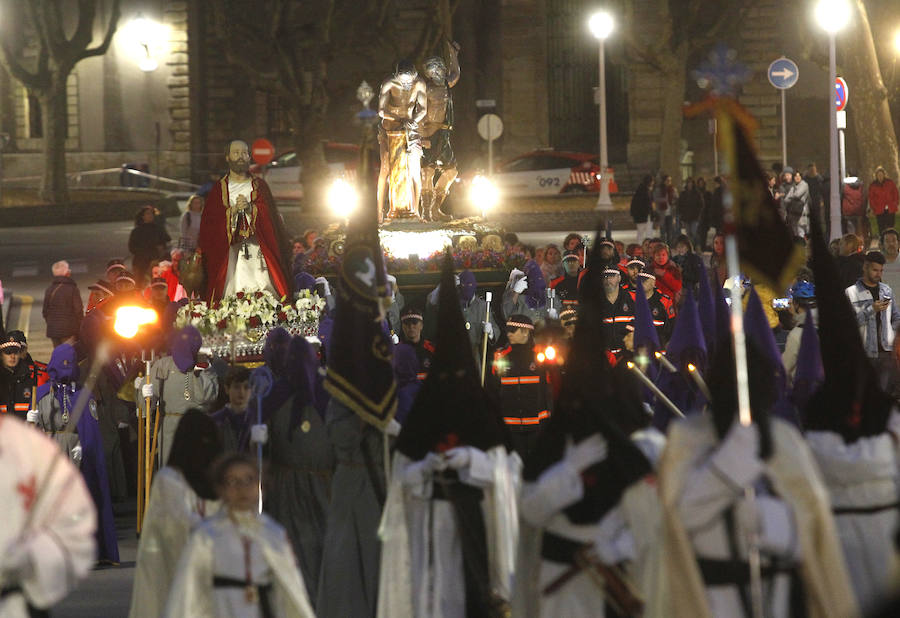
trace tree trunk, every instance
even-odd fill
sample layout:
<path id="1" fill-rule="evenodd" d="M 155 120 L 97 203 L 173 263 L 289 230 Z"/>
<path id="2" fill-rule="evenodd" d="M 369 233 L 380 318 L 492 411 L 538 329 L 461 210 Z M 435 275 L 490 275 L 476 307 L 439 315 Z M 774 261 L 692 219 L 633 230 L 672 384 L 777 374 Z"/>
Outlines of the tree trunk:
<path id="1" fill-rule="evenodd" d="M 663 83 L 663 102 L 664 106 L 663 123 L 660 139 L 660 171 L 671 176 L 675 187 L 681 187 L 681 144 L 683 121 L 683 109 L 686 83 L 688 48 L 687 43 L 682 43 L 672 50 L 672 55 L 661 76 Z"/>
<path id="2" fill-rule="evenodd" d="M 40 188 L 40 197 L 44 202 L 57 204 L 68 202 L 69 198 L 66 174 L 66 153 L 65 144 L 68 125 L 66 75 L 53 75 L 46 89 L 37 93 L 40 105 L 43 122 L 43 141 L 44 171 Z"/>
<path id="3" fill-rule="evenodd" d="M 898 165 L 898 145 L 889 105 L 888 94 L 882 79 L 866 9 L 862 0 L 856 0 L 857 19 L 851 21 L 855 25 L 843 38 L 848 44 L 838 46 L 842 58 L 849 89 L 853 96 L 846 109 L 859 145 L 860 169 L 854 170 L 867 185 L 874 177 L 874 169 L 880 165 L 884 167 L 888 176 L 896 180 L 900 177 Z"/>
<path id="4" fill-rule="evenodd" d="M 291 112 L 291 124 L 294 130 L 293 136 L 294 148 L 302 168 L 302 180 L 304 195 L 304 209 L 319 209 L 324 203 L 325 190 L 329 179 L 329 171 L 324 156 L 322 141 L 325 137 L 323 129 L 324 115 L 307 105 L 296 105 Z"/>

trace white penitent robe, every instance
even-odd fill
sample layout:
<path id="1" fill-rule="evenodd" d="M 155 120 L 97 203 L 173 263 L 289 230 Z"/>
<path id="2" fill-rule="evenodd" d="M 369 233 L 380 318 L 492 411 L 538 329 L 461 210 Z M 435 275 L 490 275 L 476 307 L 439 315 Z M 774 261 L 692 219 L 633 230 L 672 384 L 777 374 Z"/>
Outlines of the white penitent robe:
<path id="1" fill-rule="evenodd" d="M 154 477 L 148 505 L 143 523 L 137 557 L 129 618 L 157 618 L 162 615 L 179 559 L 191 532 L 205 518 L 219 510 L 219 501 L 206 501 L 196 494 L 179 470 L 171 467 L 164 467 Z"/>
<path id="2" fill-rule="evenodd" d="M 91 569 L 96 558 L 95 532 L 97 519 L 94 504 L 79 471 L 52 440 L 10 415 L 2 415 L 0 419 L 0 503 L 4 509 L 0 536 L 0 588 L 18 588 L 22 591 L 9 592 L 0 599 L 0 616 L 7 618 L 26 618 L 29 614 L 26 602 L 39 609 L 49 608 L 62 600 Z M 30 568 L 11 570 L 16 556 L 30 564 Z"/>
<path id="3" fill-rule="evenodd" d="M 860 439 L 847 445 L 839 434 L 826 431 L 809 431 L 805 437 L 821 470 L 830 495 L 838 533 L 852 584 L 862 610 L 873 609 L 890 594 L 892 582 L 898 563 L 894 540 L 898 527 L 897 461 L 893 439 L 889 433 Z"/>
<path id="4" fill-rule="evenodd" d="M 224 294 L 229 295 L 248 290 L 268 291 L 275 294 L 275 289 L 271 281 L 262 251 L 254 235 L 244 242 L 236 242 L 229 247 L 229 260 L 226 275 Z M 238 196 L 242 195 L 249 205 L 252 191 L 251 180 L 241 181 L 234 181 L 229 174 L 228 189 L 228 196 L 231 207 L 236 206 Z M 229 222 L 233 230 L 237 227 L 236 217 L 241 216 L 238 212 L 233 221 Z"/>
<path id="5" fill-rule="evenodd" d="M 803 588 L 806 615 L 812 618 L 859 615 L 840 547 L 826 490 L 810 449 L 794 427 L 776 418 L 770 422 L 774 454 L 764 462 L 746 453 L 728 436 L 720 441 L 709 415 L 697 414 L 670 424 L 667 443 L 659 469 L 660 496 L 663 513 L 662 553 L 660 563 L 667 587 L 667 603 L 659 612 L 645 612 L 646 618 L 711 618 L 721 616 L 743 616 L 747 614 L 735 585 L 707 585 L 699 568 L 698 557 L 729 560 L 731 547 L 725 517 L 730 509 L 734 514 L 738 559 L 747 562 L 745 515 L 755 515 L 759 546 L 764 569 L 776 558 L 796 561 Z M 779 574 L 764 579 L 764 593 L 767 616 L 790 616 L 788 575 Z M 755 510 L 741 504 L 746 484 L 757 486 Z M 757 482 L 763 475 L 768 481 L 771 493 Z M 721 569 L 712 575 L 725 575 Z"/>
<path id="6" fill-rule="evenodd" d="M 170 618 L 258 618 L 262 616 L 260 605 L 262 595 L 267 595 L 273 616 L 277 618 L 315 618 L 288 538 L 283 528 L 265 514 L 248 513 L 230 514 L 224 509 L 216 515 L 204 521 L 192 534 L 179 562 L 164 615 Z M 213 582 L 218 577 L 245 583 L 248 577 L 254 586 L 270 587 L 267 593 L 257 588 L 256 598 L 248 598 L 246 587 L 215 586 Z"/>
<path id="7" fill-rule="evenodd" d="M 394 459 L 392 478 L 379 534 L 383 541 L 378 602 L 378 616 L 384 618 L 453 618 L 466 615 L 466 598 L 462 544 L 451 502 L 432 498 L 433 482 L 430 473 L 413 479 L 407 470 L 414 463 L 398 451 Z M 516 496 L 521 463 L 517 455 L 507 453 L 505 447 L 496 447 L 486 452 L 468 446 L 470 457 L 468 465 L 458 471 L 460 482 L 483 489 L 482 511 L 484 515 L 488 546 L 488 564 L 491 591 L 501 598 L 509 601 L 517 535 Z"/>
<path id="8" fill-rule="evenodd" d="M 605 595 L 599 585 L 585 572 L 580 572 L 550 594 L 543 594 L 544 589 L 570 570 L 571 565 L 541 559 L 541 535 L 544 530 L 573 541 L 592 546 L 601 562 L 608 565 L 623 565 L 630 582 L 644 600 L 651 604 L 661 591 L 655 566 L 658 545 L 660 512 L 652 476 L 633 484 L 624 492 L 618 505 L 593 524 L 573 524 L 564 513 L 565 509 L 583 498 L 584 490 L 582 479 L 577 470 L 563 459 L 544 471 L 536 481 L 523 487 L 520 511 L 528 529 L 523 535 L 520 552 L 528 552 L 520 557 L 514 610 L 523 616 L 590 618 L 604 616 Z M 631 438 L 655 467 L 658 457 L 665 445 L 665 437 L 655 429 L 648 428 L 633 433 Z M 538 564 L 536 573 L 532 567 Z"/>

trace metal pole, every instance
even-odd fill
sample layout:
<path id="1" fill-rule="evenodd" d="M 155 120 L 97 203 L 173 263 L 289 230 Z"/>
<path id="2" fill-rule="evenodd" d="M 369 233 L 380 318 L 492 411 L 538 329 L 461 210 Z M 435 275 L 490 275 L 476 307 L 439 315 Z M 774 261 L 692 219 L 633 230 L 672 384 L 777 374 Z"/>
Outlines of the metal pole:
<path id="1" fill-rule="evenodd" d="M 714 176 L 719 176 L 719 160 L 717 144 L 718 132 L 717 118 L 713 118 L 713 132 L 714 146 L 713 150 L 714 156 Z"/>
<path id="2" fill-rule="evenodd" d="M 836 48 L 835 33 L 829 33 L 829 90 L 828 105 L 830 148 L 830 240 L 835 240 L 841 237 L 840 187 L 836 109 Z"/>
<path id="3" fill-rule="evenodd" d="M 787 167 L 787 134 L 786 111 L 786 90 L 781 88 L 781 110 L 782 132 L 782 166 Z"/>
<path id="4" fill-rule="evenodd" d="M 840 179 L 842 183 L 847 176 L 845 153 L 845 130 L 840 128 L 838 133 L 839 141 L 839 159 Z"/>
<path id="5" fill-rule="evenodd" d="M 609 165 L 607 143 L 607 124 L 605 78 L 605 40 L 600 38 L 599 48 L 599 136 L 601 187 L 595 210 L 612 210 L 612 204 L 609 191 L 609 176 L 608 171 Z"/>

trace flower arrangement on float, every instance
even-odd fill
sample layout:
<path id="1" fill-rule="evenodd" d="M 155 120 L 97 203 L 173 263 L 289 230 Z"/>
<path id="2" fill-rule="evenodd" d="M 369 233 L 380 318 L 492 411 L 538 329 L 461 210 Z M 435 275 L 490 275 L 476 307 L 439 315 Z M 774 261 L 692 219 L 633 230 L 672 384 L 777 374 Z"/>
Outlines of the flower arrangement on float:
<path id="1" fill-rule="evenodd" d="M 261 353 L 265 335 L 269 330 L 279 327 L 285 328 L 293 335 L 311 336 L 317 334 L 319 318 L 327 302 L 311 290 L 302 290 L 293 302 L 274 296 L 270 291 L 244 290 L 210 303 L 203 301 L 192 301 L 179 308 L 174 325 L 179 328 L 191 324 L 203 335 L 204 347 L 209 347 L 213 356 L 228 356 L 236 346 L 235 353 L 242 357 Z"/>

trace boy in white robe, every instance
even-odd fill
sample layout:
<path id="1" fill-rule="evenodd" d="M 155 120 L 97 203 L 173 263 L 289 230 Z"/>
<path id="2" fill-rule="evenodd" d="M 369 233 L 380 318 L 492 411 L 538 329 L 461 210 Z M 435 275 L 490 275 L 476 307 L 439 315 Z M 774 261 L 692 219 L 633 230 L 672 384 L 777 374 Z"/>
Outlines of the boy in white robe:
<path id="1" fill-rule="evenodd" d="M 466 334 L 451 263 L 447 258 L 441 282 L 436 349 L 432 367 L 399 434 L 389 490 L 381 528 L 382 547 L 378 616 L 385 618 L 426 617 L 437 618 L 494 615 L 508 608 L 517 524 L 515 481 L 519 465 L 517 455 L 508 455 L 498 409 L 492 405 L 481 385 Z"/>
<path id="2" fill-rule="evenodd" d="M 193 532 L 180 560 L 164 615 L 173 618 L 314 618 L 313 612 L 287 536 L 283 528 L 266 515 L 257 512 L 259 496 L 258 489 L 259 477 L 255 461 L 242 454 L 229 454 L 217 466 L 214 480 L 223 504 L 222 511 L 205 521 Z"/>
<path id="3" fill-rule="evenodd" d="M 40 610 L 49 608 L 61 601 L 94 566 L 96 551 L 96 513 L 93 501 L 78 470 L 60 450 L 57 444 L 9 414 L 0 416 L 0 503 L 3 507 L 4 516 L 0 534 L 0 616 L 12 618 L 27 618 L 32 608 Z"/>
<path id="4" fill-rule="evenodd" d="M 162 615 L 179 559 L 191 532 L 202 520 L 218 511 L 219 503 L 209 476 L 211 464 L 223 451 L 222 441 L 214 421 L 205 413 L 195 410 L 185 414 L 176 431 L 168 464 L 154 476 L 148 505 L 144 518 L 136 561 L 134 583 L 129 614 L 130 618 L 157 618 Z"/>

